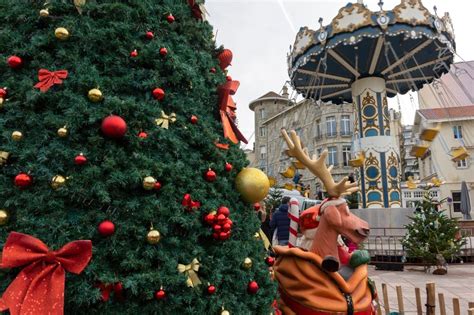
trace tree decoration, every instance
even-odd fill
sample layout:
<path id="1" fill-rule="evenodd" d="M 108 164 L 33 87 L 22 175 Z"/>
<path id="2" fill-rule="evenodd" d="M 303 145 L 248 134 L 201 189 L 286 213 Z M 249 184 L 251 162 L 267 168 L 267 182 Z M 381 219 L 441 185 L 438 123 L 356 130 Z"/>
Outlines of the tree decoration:
<path id="1" fill-rule="evenodd" d="M 190 122 L 193 124 L 197 124 L 198 122 L 198 117 L 194 115 L 193 114 L 190 118 Z"/>
<path id="2" fill-rule="evenodd" d="M 231 230 L 233 223 L 231 219 L 229 218 L 230 214 L 230 210 L 225 206 L 221 206 L 217 211 L 211 212 L 204 216 L 204 220 L 206 224 L 212 227 L 213 231 L 212 235 L 214 239 L 219 240 L 227 240 L 231 235 Z"/>
<path id="3" fill-rule="evenodd" d="M 218 56 L 219 64 L 220 68 L 224 71 L 231 63 L 233 58 L 233 54 L 231 50 L 229 49 L 224 49 Z"/>
<path id="4" fill-rule="evenodd" d="M 103 120 L 101 127 L 102 132 L 106 137 L 118 139 L 124 137 L 126 133 L 127 129 L 127 125 L 124 119 L 119 116 L 115 115 L 110 115 Z"/>
<path id="5" fill-rule="evenodd" d="M 154 185 L 154 190 L 158 191 L 159 190 L 162 188 L 162 184 L 158 181 L 156 181 L 156 183 Z"/>
<path id="6" fill-rule="evenodd" d="M 215 286 L 208 283 L 207 292 L 209 295 L 213 295 L 216 291 L 217 290 Z"/>
<path id="7" fill-rule="evenodd" d="M 177 268 L 179 273 L 184 273 L 187 278 L 186 283 L 188 287 L 195 287 L 201 284 L 201 282 L 198 276 L 197 272 L 199 271 L 200 265 L 199 261 L 195 258 L 194 258 L 191 263 L 186 265 L 182 264 L 178 264 Z"/>
<path id="8" fill-rule="evenodd" d="M 32 182 L 33 181 L 31 176 L 29 174 L 23 173 L 19 173 L 21 174 L 16 175 L 14 179 L 14 185 L 20 188 L 26 188 L 30 186 L 31 186 Z"/>
<path id="9" fill-rule="evenodd" d="M 248 293 L 252 294 L 256 294 L 258 292 L 259 288 L 259 286 L 257 282 L 256 281 L 252 281 L 250 282 L 249 282 L 248 286 L 247 290 L 248 288 Z"/>
<path id="10" fill-rule="evenodd" d="M 23 60 L 19 57 L 14 55 L 7 58 L 7 63 L 9 66 L 10 67 L 14 69 L 17 69 L 21 67 L 23 63 Z"/>
<path id="11" fill-rule="evenodd" d="M 212 67 L 210 70 L 211 73 L 216 73 L 216 68 Z"/>
<path id="12" fill-rule="evenodd" d="M 275 262 L 275 258 L 270 256 L 266 257 L 265 261 L 268 266 L 273 266 Z"/>
<path id="13" fill-rule="evenodd" d="M 223 308 L 225 307 L 222 307 L 222 309 L 220 313 L 220 315 L 230 315 L 230 312 L 227 310 Z"/>
<path id="14" fill-rule="evenodd" d="M 193 17 L 197 19 L 202 21 L 203 20 L 205 21 L 208 14 L 208 13 L 203 3 L 197 3 L 196 0 L 188 0 L 188 4 L 191 9 L 191 10 Z"/>
<path id="15" fill-rule="evenodd" d="M 246 257 L 243 262 L 242 265 L 243 268 L 248 270 L 252 268 L 253 263 L 251 258 L 247 257 Z"/>
<path id="16" fill-rule="evenodd" d="M 0 88 L 0 110 L 3 106 L 3 104 L 8 94 L 8 90 L 5 86 L 4 88 Z"/>
<path id="17" fill-rule="evenodd" d="M 81 166 L 79 165 L 83 165 L 87 163 L 87 160 L 88 162 L 86 155 L 85 157 L 83 153 L 80 153 L 80 154 L 76 156 L 74 160 L 75 164 Z"/>
<path id="18" fill-rule="evenodd" d="M 155 293 L 155 298 L 158 300 L 162 300 L 166 298 L 166 292 L 161 286 L 160 290 Z"/>
<path id="19" fill-rule="evenodd" d="M 171 13 L 167 16 L 166 20 L 167 18 L 168 23 L 170 23 L 170 24 L 175 22 L 175 18 Z"/>
<path id="20" fill-rule="evenodd" d="M 103 99 L 103 95 L 101 91 L 97 88 L 94 88 L 88 91 L 88 99 L 92 102 L 96 103 L 102 101 Z"/>
<path id="21" fill-rule="evenodd" d="M 228 81 L 222 85 L 218 87 L 219 103 L 219 109 L 224 133 L 224 137 L 236 144 L 240 141 L 247 143 L 249 143 L 237 127 L 235 120 L 236 120 L 236 116 L 235 112 L 237 107 L 231 96 L 235 94 L 240 84 L 238 81 Z"/>
<path id="22" fill-rule="evenodd" d="M 146 132 L 142 131 L 138 134 L 138 137 L 142 139 L 146 139 L 148 136 L 148 134 Z"/>
<path id="23" fill-rule="evenodd" d="M 233 78 L 229 75 L 226 76 L 226 81 L 233 81 Z"/>
<path id="24" fill-rule="evenodd" d="M 46 7 L 46 9 L 41 9 L 39 12 L 40 17 L 44 18 L 49 17 L 49 11 Z"/>
<path id="25" fill-rule="evenodd" d="M 62 138 L 63 138 L 67 137 L 68 133 L 68 131 L 67 126 L 66 126 L 59 128 L 57 131 L 57 135 Z"/>
<path id="26" fill-rule="evenodd" d="M 6 164 L 10 155 L 10 153 L 5 151 L 0 151 L 0 166 L 2 166 Z"/>
<path id="27" fill-rule="evenodd" d="M 155 99 L 160 101 L 160 100 L 164 99 L 165 95 L 165 93 L 163 89 L 159 88 L 155 88 L 152 92 L 152 94 Z"/>
<path id="28" fill-rule="evenodd" d="M 115 299 L 121 301 L 124 299 L 123 294 L 123 286 L 121 282 L 111 283 L 105 284 L 101 282 L 96 286 L 100 289 L 101 293 L 101 298 L 103 302 L 105 302 L 109 301 L 112 292 L 114 293 Z"/>
<path id="29" fill-rule="evenodd" d="M 133 58 L 138 57 L 138 53 L 137 49 L 135 49 L 130 53 L 130 57 L 131 57 Z"/>
<path id="30" fill-rule="evenodd" d="M 17 141 L 19 141 L 23 139 L 23 135 L 22 132 L 18 131 L 14 131 L 11 136 L 12 140 Z"/>
<path id="31" fill-rule="evenodd" d="M 56 190 L 62 187 L 66 184 L 66 178 L 60 175 L 57 175 L 53 177 L 50 184 L 53 189 Z"/>
<path id="32" fill-rule="evenodd" d="M 168 129 L 170 124 L 175 122 L 177 118 L 175 113 L 171 113 L 169 116 L 164 113 L 166 112 L 162 111 L 161 112 L 161 117 L 157 119 L 155 119 L 155 123 L 159 126 L 161 126 L 161 128 Z"/>
<path id="33" fill-rule="evenodd" d="M 156 180 L 155 178 L 151 176 L 148 176 L 143 179 L 142 186 L 145 190 L 153 190 L 155 186 Z"/>
<path id="34" fill-rule="evenodd" d="M 82 14 L 82 9 L 85 5 L 87 0 L 74 0 L 74 4 L 79 14 Z"/>
<path id="35" fill-rule="evenodd" d="M 2 268 L 15 268 L 25 266 L 19 273 L 3 294 L 0 306 L 0 312 L 9 310 L 11 314 L 64 314 L 64 294 L 66 271 L 79 275 L 87 266 L 92 256 L 92 242 L 88 240 L 75 241 L 67 244 L 57 251 L 50 250 L 41 240 L 29 235 L 11 231 L 3 248 L 2 257 Z M 49 301 L 46 303 L 40 303 L 36 301 Z"/>
<path id="36" fill-rule="evenodd" d="M 193 201 L 190 194 L 185 194 L 183 197 L 182 201 L 182 205 L 187 211 L 191 211 L 195 209 L 198 209 L 200 206 L 201 205 L 199 201 Z"/>
<path id="37" fill-rule="evenodd" d="M 146 38 L 150 40 L 154 38 L 154 33 L 151 31 L 147 31 L 145 35 Z"/>
<path id="38" fill-rule="evenodd" d="M 63 41 L 68 39 L 70 35 L 69 32 L 66 28 L 62 27 L 57 27 L 59 28 L 56 28 L 54 33 L 56 38 Z"/>
<path id="39" fill-rule="evenodd" d="M 206 181 L 210 182 L 214 182 L 217 178 L 217 176 L 215 172 L 210 168 L 209 168 L 207 172 L 206 172 L 204 176 L 206 180 Z"/>
<path id="40" fill-rule="evenodd" d="M 98 229 L 99 234 L 105 237 L 113 235 L 115 232 L 115 224 L 107 219 L 99 224 Z"/>
<path id="41" fill-rule="evenodd" d="M 163 47 L 161 48 L 160 48 L 159 52 L 161 56 L 165 57 L 168 53 L 167 48 Z"/>
<path id="42" fill-rule="evenodd" d="M 62 85 L 64 78 L 65 80 L 68 76 L 68 71 L 66 70 L 50 71 L 46 69 L 40 69 L 38 73 L 38 77 L 39 81 L 34 87 L 39 89 L 43 93 L 48 91 L 53 85 Z"/>
<path id="43" fill-rule="evenodd" d="M 262 200 L 267 196 L 270 186 L 269 180 L 265 174 L 260 170 L 256 168 L 245 168 L 241 171 L 240 171 L 235 180 L 235 185 L 242 197 L 242 199 L 250 203 L 258 202 Z"/>
<path id="44" fill-rule="evenodd" d="M 4 209 L 0 209 L 0 226 L 3 226 L 7 224 L 9 219 L 9 215 L 7 211 Z"/>
<path id="45" fill-rule="evenodd" d="M 146 238 L 149 245 L 155 245 L 159 243 L 161 238 L 161 235 L 159 231 L 153 228 L 153 226 L 152 224 Z"/>
<path id="46" fill-rule="evenodd" d="M 253 206 L 255 211 L 259 211 L 261 208 L 261 207 L 260 203 L 257 202 L 256 204 L 255 202 Z"/>

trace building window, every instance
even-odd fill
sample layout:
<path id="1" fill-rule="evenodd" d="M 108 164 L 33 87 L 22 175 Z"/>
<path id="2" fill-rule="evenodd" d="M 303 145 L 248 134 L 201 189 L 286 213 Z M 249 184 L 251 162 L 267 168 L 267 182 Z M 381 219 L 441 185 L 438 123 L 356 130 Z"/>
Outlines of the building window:
<path id="1" fill-rule="evenodd" d="M 259 130 L 260 137 L 265 137 L 266 135 L 266 128 L 264 127 L 260 127 Z"/>
<path id="2" fill-rule="evenodd" d="M 334 116 L 330 116 L 326 118 L 326 122 L 327 134 L 328 137 L 332 137 L 336 136 L 337 131 L 336 130 L 336 120 Z"/>
<path id="3" fill-rule="evenodd" d="M 453 126 L 453 130 L 454 138 L 457 139 L 461 139 L 463 138 L 462 133 L 462 126 Z"/>
<path id="4" fill-rule="evenodd" d="M 317 121 L 316 119 L 315 132 L 315 136 L 317 139 L 321 139 L 322 138 L 321 121 L 319 118 Z"/>
<path id="5" fill-rule="evenodd" d="M 404 191 L 406 192 L 403 193 L 404 197 L 405 198 L 411 198 L 411 192 Z"/>
<path id="6" fill-rule="evenodd" d="M 351 146 L 343 146 L 342 150 L 343 158 L 343 166 L 349 166 L 349 161 L 351 158 Z"/>
<path id="7" fill-rule="evenodd" d="M 260 146 L 260 160 L 266 160 L 266 146 Z"/>
<path id="8" fill-rule="evenodd" d="M 457 163 L 457 168 L 467 168 L 467 160 L 465 159 L 461 160 L 458 160 Z"/>
<path id="9" fill-rule="evenodd" d="M 329 147 L 328 148 L 328 164 L 331 165 L 336 166 L 337 164 L 337 147 L 333 146 Z"/>
<path id="10" fill-rule="evenodd" d="M 262 107 L 259 111 L 260 115 L 260 119 L 265 119 L 265 109 L 263 108 Z"/>
<path id="11" fill-rule="evenodd" d="M 414 191 L 413 194 L 414 198 L 423 198 L 423 192 L 421 191 Z"/>
<path id="12" fill-rule="evenodd" d="M 461 192 L 452 192 L 452 197 L 453 203 L 452 201 L 453 207 L 454 212 L 461 212 Z"/>
<path id="13" fill-rule="evenodd" d="M 341 118 L 341 135 L 350 135 L 351 131 L 351 126 L 350 115 L 342 115 Z"/>

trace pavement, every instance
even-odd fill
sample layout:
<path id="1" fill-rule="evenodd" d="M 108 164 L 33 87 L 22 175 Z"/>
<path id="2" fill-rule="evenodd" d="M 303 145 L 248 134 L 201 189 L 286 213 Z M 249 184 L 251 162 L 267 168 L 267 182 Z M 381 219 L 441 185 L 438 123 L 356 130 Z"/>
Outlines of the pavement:
<path id="1" fill-rule="evenodd" d="M 401 286 L 402 289 L 405 314 L 417 314 L 416 309 L 415 288 L 418 287 L 421 291 L 421 299 L 423 306 L 426 302 L 426 283 L 430 282 L 434 282 L 436 286 L 436 297 L 437 297 L 435 314 L 440 314 L 438 293 L 443 293 L 446 307 L 446 315 L 454 314 L 453 309 L 453 298 L 459 298 L 460 301 L 461 315 L 467 315 L 469 302 L 474 302 L 474 264 L 461 264 L 457 265 L 449 265 L 447 275 L 436 275 L 425 273 L 423 267 L 411 266 L 405 266 L 405 271 L 391 271 L 375 270 L 375 266 L 369 266 L 369 275 L 371 279 L 375 281 L 381 305 L 382 314 L 385 314 L 383 304 L 383 296 L 381 284 L 383 283 L 387 284 L 390 310 L 392 312 L 399 312 L 396 291 L 396 286 Z M 427 311 L 423 307 L 423 315 Z"/>

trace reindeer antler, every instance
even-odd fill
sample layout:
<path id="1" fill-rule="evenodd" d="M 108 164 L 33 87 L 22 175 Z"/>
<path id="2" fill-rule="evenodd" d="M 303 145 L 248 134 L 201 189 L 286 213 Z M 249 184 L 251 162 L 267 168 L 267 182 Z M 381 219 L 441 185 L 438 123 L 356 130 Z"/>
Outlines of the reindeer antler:
<path id="1" fill-rule="evenodd" d="M 347 176 L 337 183 L 335 182 L 330 172 L 331 172 L 332 166 L 326 168 L 325 160 L 328 154 L 328 150 L 324 150 L 320 157 L 318 159 L 314 154 L 312 160 L 309 156 L 307 148 L 302 148 L 301 140 L 294 130 L 291 131 L 289 136 L 284 128 L 281 132 L 289 148 L 288 152 L 304 165 L 307 167 L 309 171 L 321 180 L 326 188 L 327 192 L 330 197 L 338 197 L 358 191 L 357 183 L 349 183 Z"/>

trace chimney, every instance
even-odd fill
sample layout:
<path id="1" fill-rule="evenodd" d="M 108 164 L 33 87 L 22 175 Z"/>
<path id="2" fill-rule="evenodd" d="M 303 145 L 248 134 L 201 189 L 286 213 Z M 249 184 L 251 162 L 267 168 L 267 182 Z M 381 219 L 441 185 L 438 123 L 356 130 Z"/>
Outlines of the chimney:
<path id="1" fill-rule="evenodd" d="M 282 96 L 288 99 L 289 97 L 288 88 L 285 84 L 282 89 Z"/>

